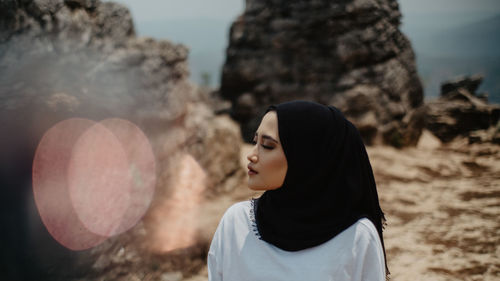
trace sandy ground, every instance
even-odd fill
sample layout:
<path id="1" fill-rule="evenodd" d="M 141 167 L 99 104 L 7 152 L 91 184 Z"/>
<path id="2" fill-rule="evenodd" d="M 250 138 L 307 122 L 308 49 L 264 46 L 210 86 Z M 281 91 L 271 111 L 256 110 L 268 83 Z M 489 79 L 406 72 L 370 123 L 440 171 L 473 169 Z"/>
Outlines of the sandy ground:
<path id="1" fill-rule="evenodd" d="M 500 280 L 500 221 L 497 217 L 500 213 L 500 151 L 498 146 L 484 145 L 469 146 L 465 140 L 459 140 L 447 146 L 427 145 L 434 140 L 425 136 L 419 147 L 402 150 L 385 147 L 376 147 L 368 148 L 378 186 L 382 208 L 386 212 L 388 223 L 385 234 L 388 260 L 393 280 Z"/>
<path id="2" fill-rule="evenodd" d="M 384 234 L 390 271 L 392 280 L 500 280 L 500 200 L 500 147 L 488 144 L 468 145 L 467 140 L 458 140 L 445 146 L 426 132 L 416 148 L 397 149 L 383 146 L 369 147 L 368 151 L 377 181 L 381 204 L 387 218 L 387 226 Z M 226 208 L 234 202 L 244 200 L 255 195 L 242 186 L 229 195 L 223 196 L 205 206 L 207 233 L 208 237 L 214 230 L 218 220 Z M 196 281 L 207 280 L 205 267 L 199 274 L 183 280 Z M 245 146 L 242 151 L 242 164 L 246 163 L 244 156 L 250 146 Z"/>

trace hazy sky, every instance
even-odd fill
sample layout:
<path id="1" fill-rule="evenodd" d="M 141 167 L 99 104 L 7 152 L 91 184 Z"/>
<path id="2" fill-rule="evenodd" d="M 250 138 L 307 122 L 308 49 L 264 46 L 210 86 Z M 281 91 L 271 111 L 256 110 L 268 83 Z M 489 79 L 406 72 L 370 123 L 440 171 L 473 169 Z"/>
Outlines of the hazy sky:
<path id="1" fill-rule="evenodd" d="M 245 0 L 113 0 L 124 4 L 131 8 L 133 16 L 136 21 L 141 21 L 165 19 L 184 19 L 188 18 L 221 19 L 233 19 L 243 11 Z M 500 0 L 400 0 L 399 3 L 404 16 L 406 14 L 434 12 L 456 14 L 475 13 L 473 14 L 484 13 L 488 15 L 496 13 L 500 13 Z"/>
<path id="2" fill-rule="evenodd" d="M 404 13 L 442 12 L 457 13 L 469 12 L 474 13 L 496 13 L 500 12 L 500 0 L 399 0 L 400 5 L 404 15 Z"/>
<path id="3" fill-rule="evenodd" d="M 483 20 L 500 14 L 500 0 L 417 0 L 399 0 L 400 5 L 400 9 L 402 13 L 402 30 L 411 37 L 416 30 L 425 31 L 430 31 L 445 30 L 449 28 L 463 26 Z"/>
<path id="4" fill-rule="evenodd" d="M 201 19 L 233 19 L 243 12 L 244 4 L 244 0 L 113 0 L 113 2 L 117 2 L 125 4 L 131 9 L 135 21 L 159 20 L 164 19 L 190 19 L 194 18 Z"/>

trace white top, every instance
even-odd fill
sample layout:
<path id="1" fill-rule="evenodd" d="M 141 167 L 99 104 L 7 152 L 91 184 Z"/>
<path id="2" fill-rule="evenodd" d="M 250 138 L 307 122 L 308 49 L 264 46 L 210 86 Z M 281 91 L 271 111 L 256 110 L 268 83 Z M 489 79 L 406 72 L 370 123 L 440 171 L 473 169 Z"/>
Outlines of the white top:
<path id="1" fill-rule="evenodd" d="M 351 281 L 364 280 L 385 281 L 385 268 L 383 251 L 379 237 L 375 227 L 370 220 L 363 218 L 330 240 L 318 246 L 294 252 L 285 251 L 260 239 L 253 231 L 252 222 L 251 201 L 235 203 L 226 212 L 221 220 L 215 233 L 208 254 L 208 269 L 209 281 L 295 281 L 338 281 L 347 280 Z"/>

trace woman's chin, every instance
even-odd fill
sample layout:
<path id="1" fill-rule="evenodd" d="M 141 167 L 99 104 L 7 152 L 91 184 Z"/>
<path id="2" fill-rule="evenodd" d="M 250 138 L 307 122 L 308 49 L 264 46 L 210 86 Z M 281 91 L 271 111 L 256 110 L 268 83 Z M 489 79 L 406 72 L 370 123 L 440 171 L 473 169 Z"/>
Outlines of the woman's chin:
<path id="1" fill-rule="evenodd" d="M 267 190 L 267 188 L 263 186 L 255 184 L 253 184 L 249 182 L 247 186 L 250 189 L 256 191 L 263 191 Z"/>
<path id="2" fill-rule="evenodd" d="M 257 185 L 249 183 L 247 184 L 248 188 L 255 191 L 264 191 L 277 189 L 280 187 L 273 187 Z"/>
<path id="3" fill-rule="evenodd" d="M 257 186 L 249 185 L 248 184 L 248 188 L 252 190 L 257 191 L 262 190 L 262 188 Z"/>

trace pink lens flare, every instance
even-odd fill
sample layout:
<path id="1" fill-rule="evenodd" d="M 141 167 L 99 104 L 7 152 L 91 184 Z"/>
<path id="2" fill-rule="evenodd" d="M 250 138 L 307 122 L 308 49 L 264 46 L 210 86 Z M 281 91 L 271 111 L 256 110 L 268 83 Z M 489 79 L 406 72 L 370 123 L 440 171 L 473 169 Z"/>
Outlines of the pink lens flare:
<path id="1" fill-rule="evenodd" d="M 60 122 L 47 131 L 38 145 L 33 164 L 33 187 L 36 204 L 43 222 L 54 239 L 67 248 L 74 250 L 82 250 L 94 247 L 109 237 L 126 231 L 135 226 L 148 209 L 154 193 L 156 178 L 155 158 L 149 141 L 139 128 L 129 121 L 113 118 L 98 123 L 84 119 L 74 118 Z"/>
<path id="2" fill-rule="evenodd" d="M 71 160 L 73 148 L 79 137 L 96 123 L 85 119 L 73 118 L 58 123 L 46 132 L 42 138 L 38 146 L 34 157 L 33 166 L 33 184 L 34 198 L 43 223 L 52 237 L 62 245 L 72 250 L 83 250 L 91 248 L 99 244 L 104 241 L 106 237 L 93 233 L 86 228 L 84 224 L 80 221 L 76 212 L 72 205 L 68 188 L 67 168 Z"/>
<path id="3" fill-rule="evenodd" d="M 130 176 L 130 195 L 128 207 L 122 218 L 120 226 L 116 230 L 114 234 L 119 234 L 128 230 L 137 224 L 137 223 L 144 215 L 148 209 L 152 201 L 155 189 L 156 181 L 156 167 L 154 153 L 148 139 L 136 125 L 126 120 L 116 118 L 112 118 L 99 122 L 103 125 L 117 137 L 127 157 L 128 163 L 128 172 Z"/>
<path id="4" fill-rule="evenodd" d="M 71 201 L 79 218 L 88 230 L 96 234 L 109 237 L 115 234 L 128 207 L 129 203 L 131 190 L 130 186 L 131 178 L 126 154 L 119 141 L 105 126 L 98 123 L 90 128 L 79 138 L 74 147 L 68 170 L 68 184 Z"/>

